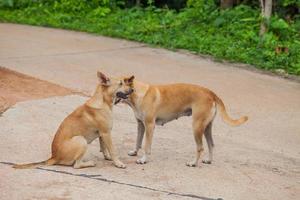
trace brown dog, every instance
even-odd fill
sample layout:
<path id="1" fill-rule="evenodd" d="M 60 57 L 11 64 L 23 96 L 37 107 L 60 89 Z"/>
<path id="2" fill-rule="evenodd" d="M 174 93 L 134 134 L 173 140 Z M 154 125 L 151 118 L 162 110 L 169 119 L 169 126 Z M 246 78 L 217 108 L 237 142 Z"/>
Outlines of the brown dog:
<path id="1" fill-rule="evenodd" d="M 40 165 L 52 165 L 56 164 L 65 165 L 71 165 L 75 168 L 91 167 L 96 165 L 93 161 L 82 162 L 82 158 L 85 153 L 87 148 L 87 144 L 91 143 L 94 139 L 99 138 L 100 145 L 100 149 L 103 153 L 105 159 L 112 160 L 115 166 L 121 168 L 127 167 L 118 159 L 113 146 L 111 136 L 112 122 L 112 110 L 113 102 L 115 99 L 116 94 L 120 93 L 125 94 L 129 94 L 133 91 L 128 85 L 126 85 L 122 79 L 109 78 L 100 72 L 97 73 L 100 82 L 93 96 L 83 105 L 79 107 L 63 120 L 56 133 L 52 145 L 52 156 L 48 160 L 40 162 L 20 165 L 14 165 L 14 168 L 25 168 L 36 167 Z M 122 97 L 125 98 L 124 94 Z"/>
<path id="2" fill-rule="evenodd" d="M 196 85 L 188 84 L 153 85 L 151 85 L 136 81 L 129 81 L 125 77 L 124 81 L 127 85 L 134 88 L 134 92 L 122 101 L 126 103 L 133 109 L 138 125 L 138 130 L 136 146 L 135 150 L 128 152 L 129 156 L 136 156 L 141 146 L 145 130 L 146 132 L 146 138 L 144 148 L 144 154 L 141 158 L 137 160 L 138 165 L 146 163 L 151 152 L 151 147 L 154 128 L 155 124 L 162 125 L 168 122 L 183 116 L 193 116 L 193 129 L 196 146 L 196 157 L 192 162 L 188 162 L 186 166 L 196 166 L 203 150 L 203 145 L 202 138 L 204 133 L 209 149 L 209 160 L 202 162 L 209 164 L 212 162 L 213 156 L 213 150 L 212 125 L 217 109 L 218 108 L 224 121 L 233 126 L 239 125 L 247 121 L 248 117 L 245 116 L 237 120 L 231 119 L 226 112 L 225 107 L 221 99 L 208 89 Z"/>

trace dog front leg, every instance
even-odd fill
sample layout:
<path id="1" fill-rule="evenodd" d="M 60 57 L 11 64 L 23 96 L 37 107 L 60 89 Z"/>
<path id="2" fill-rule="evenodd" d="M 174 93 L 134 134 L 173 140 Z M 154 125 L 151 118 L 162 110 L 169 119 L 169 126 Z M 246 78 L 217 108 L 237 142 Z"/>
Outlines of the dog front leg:
<path id="1" fill-rule="evenodd" d="M 100 152 L 102 152 L 105 159 L 108 160 L 112 160 L 110 155 L 103 141 L 99 135 L 99 142 L 100 148 Z"/>
<path id="2" fill-rule="evenodd" d="M 105 148 L 107 148 L 108 151 L 115 166 L 119 168 L 126 168 L 126 165 L 121 162 L 115 152 L 116 152 L 112 143 L 111 134 L 109 133 L 102 133 L 101 136 L 101 138 L 103 141 Z"/>
<path id="3" fill-rule="evenodd" d="M 135 150 L 132 150 L 128 152 L 128 155 L 131 156 L 136 156 L 139 150 L 140 149 L 141 149 L 143 139 L 145 130 L 145 127 L 142 121 L 138 119 L 137 120 L 138 125 L 137 132 L 136 146 Z"/>
<path id="4" fill-rule="evenodd" d="M 150 154 L 151 154 L 151 149 L 153 134 L 154 129 L 155 125 L 154 122 L 150 121 L 152 122 L 145 123 L 146 134 L 146 138 L 144 148 L 144 155 L 139 159 L 137 161 L 138 164 L 144 164 L 148 162 Z"/>

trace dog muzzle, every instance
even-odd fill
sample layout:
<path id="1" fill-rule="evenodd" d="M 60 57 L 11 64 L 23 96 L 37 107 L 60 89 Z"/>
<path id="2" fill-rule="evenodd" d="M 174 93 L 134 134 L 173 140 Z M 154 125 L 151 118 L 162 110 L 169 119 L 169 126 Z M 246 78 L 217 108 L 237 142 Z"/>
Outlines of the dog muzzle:
<path id="1" fill-rule="evenodd" d="M 114 103 L 115 105 L 121 101 L 122 100 L 128 99 L 128 96 L 133 93 L 133 91 L 135 90 L 131 89 L 129 91 L 125 93 L 121 92 L 117 92 L 116 94 L 116 98 Z"/>

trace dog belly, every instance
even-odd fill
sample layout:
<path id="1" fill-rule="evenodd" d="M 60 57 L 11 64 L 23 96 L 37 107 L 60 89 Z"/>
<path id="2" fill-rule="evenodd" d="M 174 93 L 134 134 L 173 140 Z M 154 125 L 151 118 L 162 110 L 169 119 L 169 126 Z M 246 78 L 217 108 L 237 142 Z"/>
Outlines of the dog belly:
<path id="1" fill-rule="evenodd" d="M 172 121 L 174 119 L 168 119 L 156 118 L 155 123 L 157 125 L 158 125 L 162 126 L 168 122 Z"/>
<path id="2" fill-rule="evenodd" d="M 156 120 L 155 121 L 156 124 L 159 125 L 163 126 L 165 124 L 175 119 L 177 119 L 183 116 L 191 116 L 192 114 L 192 110 L 193 109 L 189 108 L 187 109 L 182 112 L 176 113 L 177 114 L 172 114 L 168 116 L 157 116 Z"/>

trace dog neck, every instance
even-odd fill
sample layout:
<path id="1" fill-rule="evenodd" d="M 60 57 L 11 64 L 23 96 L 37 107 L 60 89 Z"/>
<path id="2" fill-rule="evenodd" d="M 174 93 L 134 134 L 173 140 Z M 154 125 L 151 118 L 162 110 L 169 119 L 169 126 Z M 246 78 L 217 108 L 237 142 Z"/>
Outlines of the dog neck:
<path id="1" fill-rule="evenodd" d="M 143 83 L 144 82 L 134 81 L 134 92 L 130 95 L 129 100 L 131 105 L 129 106 L 137 107 L 139 106 L 143 98 L 146 94 L 149 88 L 149 84 Z"/>
<path id="2" fill-rule="evenodd" d="M 107 105 L 112 111 L 113 101 L 113 95 L 109 93 L 108 92 L 106 88 L 100 85 L 98 85 L 96 89 L 96 90 L 91 98 L 87 101 L 86 105 L 88 105 L 88 106 L 96 109 L 100 109 L 103 108 L 104 105 Z"/>

